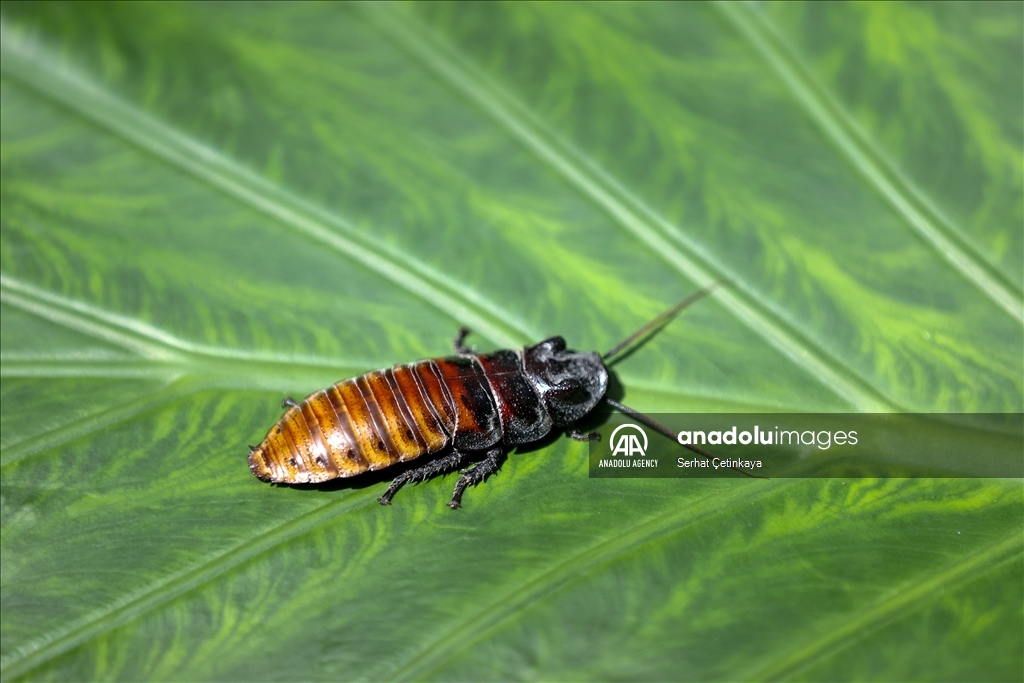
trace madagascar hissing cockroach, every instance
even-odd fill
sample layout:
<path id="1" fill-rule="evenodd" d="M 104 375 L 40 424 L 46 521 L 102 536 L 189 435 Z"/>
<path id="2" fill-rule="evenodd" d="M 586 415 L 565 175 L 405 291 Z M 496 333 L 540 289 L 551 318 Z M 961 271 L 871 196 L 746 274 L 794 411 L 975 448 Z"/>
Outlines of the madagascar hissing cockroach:
<path id="1" fill-rule="evenodd" d="M 583 434 L 570 426 L 588 415 L 602 401 L 674 439 L 676 435 L 654 420 L 605 396 L 609 380 L 608 360 L 645 335 L 653 334 L 686 306 L 714 290 L 718 282 L 690 296 L 645 325 L 604 354 L 569 350 L 563 337 L 555 336 L 523 349 L 478 353 L 463 343 L 469 331 L 462 327 L 454 341 L 455 356 L 424 360 L 371 372 L 313 393 L 300 402 L 288 398 L 282 403 L 288 410 L 257 447 L 250 447 L 249 468 L 261 480 L 286 484 L 317 483 L 380 469 L 428 456 L 430 460 L 397 476 L 378 501 L 386 506 L 405 483 L 433 478 L 474 460 L 479 461 L 458 479 L 449 507 L 459 508 L 465 488 L 479 483 L 498 470 L 508 451 L 518 445 L 538 441 L 555 429 L 568 428 L 568 436 L 583 441 L 599 438 L 596 433 Z M 686 447 L 707 456 L 711 455 L 695 446 Z"/>

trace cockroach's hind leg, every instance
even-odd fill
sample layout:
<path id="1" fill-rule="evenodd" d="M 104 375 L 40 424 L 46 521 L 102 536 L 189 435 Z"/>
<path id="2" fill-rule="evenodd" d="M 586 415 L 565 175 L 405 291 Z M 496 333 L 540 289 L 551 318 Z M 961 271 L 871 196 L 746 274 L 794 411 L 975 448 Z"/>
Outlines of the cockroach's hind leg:
<path id="1" fill-rule="evenodd" d="M 419 467 L 405 471 L 393 480 L 386 491 L 378 500 L 382 505 L 389 505 L 395 493 L 407 483 L 423 481 L 444 474 L 459 467 L 468 456 L 454 449 L 450 454 L 426 463 Z"/>
<path id="2" fill-rule="evenodd" d="M 294 407 L 298 405 L 298 403 L 293 397 L 288 397 L 284 399 L 283 398 L 281 406 L 283 408 L 289 408 Z"/>
<path id="3" fill-rule="evenodd" d="M 594 441 L 600 441 L 600 434 L 596 432 L 589 432 L 585 433 L 575 429 L 570 429 L 565 433 L 572 439 L 585 442 Z"/>
<path id="4" fill-rule="evenodd" d="M 471 332 L 466 326 L 460 326 L 457 334 L 453 341 L 453 349 L 457 354 L 468 355 L 477 355 L 476 350 L 465 345 L 464 340 Z"/>
<path id="5" fill-rule="evenodd" d="M 505 451 L 499 447 L 488 451 L 485 459 L 476 464 L 473 468 L 462 474 L 454 489 L 452 498 L 448 505 L 453 510 L 461 507 L 461 500 L 465 490 L 468 486 L 477 485 L 499 469 L 505 458 Z"/>

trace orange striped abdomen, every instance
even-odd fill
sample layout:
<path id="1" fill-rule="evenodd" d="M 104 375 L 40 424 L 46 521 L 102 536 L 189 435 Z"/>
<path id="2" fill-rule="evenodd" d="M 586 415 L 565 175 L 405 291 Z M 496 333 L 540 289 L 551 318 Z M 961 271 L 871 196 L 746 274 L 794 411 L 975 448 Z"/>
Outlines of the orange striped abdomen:
<path id="1" fill-rule="evenodd" d="M 440 372 L 438 364 L 448 369 L 448 358 L 397 366 L 346 380 L 312 394 L 296 406 L 291 407 L 249 456 L 250 469 L 259 479 L 281 483 L 314 483 L 355 475 L 438 452 L 450 444 L 457 430 L 460 410 L 447 386 L 451 380 Z"/>

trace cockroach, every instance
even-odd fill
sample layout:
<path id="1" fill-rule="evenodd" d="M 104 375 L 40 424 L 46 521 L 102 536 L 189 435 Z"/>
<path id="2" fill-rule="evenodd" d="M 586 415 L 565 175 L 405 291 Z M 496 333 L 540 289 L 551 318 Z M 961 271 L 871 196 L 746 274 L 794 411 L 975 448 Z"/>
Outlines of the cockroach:
<path id="1" fill-rule="evenodd" d="M 300 402 L 286 398 L 282 405 L 287 411 L 257 447 L 250 446 L 249 468 L 262 481 L 288 484 L 315 483 L 350 477 L 424 457 L 426 463 L 398 474 L 378 501 L 387 506 L 401 486 L 448 473 L 468 462 L 478 462 L 461 474 L 448 507 L 458 509 L 466 487 L 477 485 L 499 469 L 508 451 L 519 445 L 538 441 L 557 429 L 566 429 L 569 437 L 583 441 L 599 438 L 597 433 L 583 433 L 572 427 L 595 409 L 601 401 L 676 440 L 672 431 L 648 417 L 607 397 L 611 360 L 638 340 L 645 341 L 687 306 L 712 292 L 720 283 L 715 283 L 691 295 L 649 322 L 605 353 L 572 351 L 560 335 L 522 349 L 478 353 L 463 343 L 470 330 L 461 327 L 453 343 L 455 355 L 398 365 L 344 380 L 310 395 Z M 711 455 L 694 445 L 686 447 L 705 456 Z"/>

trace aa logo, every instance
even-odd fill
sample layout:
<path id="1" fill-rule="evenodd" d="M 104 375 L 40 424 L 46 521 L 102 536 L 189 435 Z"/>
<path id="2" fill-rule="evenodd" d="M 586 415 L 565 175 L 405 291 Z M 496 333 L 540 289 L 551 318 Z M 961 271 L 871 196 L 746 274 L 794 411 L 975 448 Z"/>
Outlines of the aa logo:
<path id="1" fill-rule="evenodd" d="M 611 434 L 610 443 L 612 447 L 612 456 L 620 455 L 629 457 L 636 456 L 645 456 L 648 445 L 648 438 L 644 430 L 634 424 L 627 423 L 619 426 Z"/>

